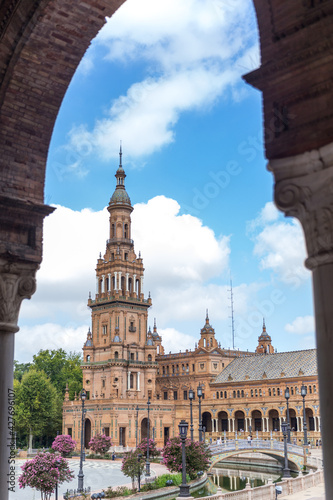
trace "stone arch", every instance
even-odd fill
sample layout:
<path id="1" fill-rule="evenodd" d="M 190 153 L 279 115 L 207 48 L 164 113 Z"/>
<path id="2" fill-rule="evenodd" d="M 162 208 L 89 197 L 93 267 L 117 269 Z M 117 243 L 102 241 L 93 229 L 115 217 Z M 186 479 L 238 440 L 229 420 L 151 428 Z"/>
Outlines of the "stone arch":
<path id="1" fill-rule="evenodd" d="M 6 387 L 12 384 L 12 355 L 14 339 L 13 332 L 17 331 L 19 305 L 23 298 L 30 298 L 35 289 L 34 277 L 42 256 L 42 220 L 53 210 L 43 204 L 44 179 L 47 154 L 54 123 L 65 92 L 76 68 L 91 41 L 104 24 L 106 16 L 111 16 L 124 1 L 87 0 L 86 4 L 61 0 L 19 1 L 3 0 L 1 7 L 2 17 L 0 111 L 0 140 L 1 222 L 0 227 L 1 255 L 4 260 L 1 279 L 8 280 L 7 265 L 20 263 L 15 275 L 17 281 L 24 276 L 29 284 L 20 297 L 16 298 L 15 311 L 1 313 L 1 323 L 11 338 L 6 347 L 1 344 L 0 377 Z M 317 310 L 318 368 L 324 398 L 322 406 L 323 425 L 326 431 L 324 457 L 332 467 L 333 430 L 330 424 L 331 408 L 329 389 L 333 381 L 333 370 L 328 340 L 333 321 L 330 311 L 324 307 L 319 310 L 325 298 L 333 296 L 333 284 L 327 271 L 331 264 L 332 244 L 331 221 L 318 227 L 318 241 L 312 236 L 313 221 L 322 220 L 322 215 L 332 203 L 330 195 L 321 196 L 319 204 L 313 199 L 332 181 L 330 160 L 333 138 L 333 115 L 326 110 L 331 108 L 333 90 L 326 85 L 331 76 L 332 0 L 324 2 L 294 2 L 287 16 L 283 15 L 286 2 L 254 0 L 260 34 L 261 68 L 246 75 L 245 80 L 263 92 L 266 156 L 270 161 L 270 169 L 276 173 L 276 203 L 282 211 L 299 217 L 304 226 L 309 255 L 308 266 L 315 271 L 315 302 Z M 0 421 L 0 434 L 4 443 L 8 437 L 7 424 L 4 416 Z M 328 469 L 326 473 L 326 490 L 333 490 L 333 476 Z M 306 191 L 308 197 L 306 207 L 300 214 L 298 203 Z M 1 478 L 6 478 L 7 464 L 1 455 Z M 7 491 L 7 485 L 0 478 L 0 491 Z M 0 406 L 5 407 L 7 402 L 3 399 Z M 299 78 L 306 71 L 307 79 Z M 282 77 L 285 85 L 279 85 Z"/>

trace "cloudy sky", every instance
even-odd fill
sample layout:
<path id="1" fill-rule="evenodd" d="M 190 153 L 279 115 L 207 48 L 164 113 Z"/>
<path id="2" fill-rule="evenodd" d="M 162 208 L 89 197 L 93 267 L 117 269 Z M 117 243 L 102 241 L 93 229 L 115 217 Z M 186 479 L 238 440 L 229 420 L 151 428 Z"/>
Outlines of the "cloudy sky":
<path id="1" fill-rule="evenodd" d="M 193 348 L 204 322 L 207 309 L 218 340 L 224 348 L 232 347 L 230 284 L 232 278 L 235 327 L 234 348 L 255 350 L 264 319 L 277 351 L 315 347 L 310 274 L 304 267 L 305 250 L 302 231 L 297 221 L 283 218 L 272 204 L 273 178 L 267 170 L 263 151 L 261 93 L 243 83 L 241 76 L 257 68 L 260 62 L 256 21 L 250 0 L 139 0 L 127 0 L 92 42 L 71 83 L 59 114 L 50 146 L 45 191 L 45 202 L 58 208 L 44 223 L 44 260 L 38 275 L 38 290 L 33 299 L 23 303 L 16 343 L 16 359 L 29 362 L 39 349 L 81 350 L 90 322 L 90 312 L 86 305 L 89 292 L 95 293 L 95 266 L 99 252 L 104 253 L 108 230 L 108 214 L 105 208 L 114 190 L 120 140 L 123 146 L 123 164 L 127 175 L 126 188 L 133 204 L 132 229 L 136 252 L 141 251 L 145 267 L 145 293 L 151 292 L 153 303 L 149 317 L 150 326 L 155 318 L 167 352 Z"/>

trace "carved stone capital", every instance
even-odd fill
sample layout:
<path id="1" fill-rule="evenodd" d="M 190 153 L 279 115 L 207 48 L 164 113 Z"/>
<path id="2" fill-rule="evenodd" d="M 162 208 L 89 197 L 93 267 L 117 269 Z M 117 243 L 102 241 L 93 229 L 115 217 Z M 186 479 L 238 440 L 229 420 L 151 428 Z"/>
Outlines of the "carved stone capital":
<path id="1" fill-rule="evenodd" d="M 320 149 L 292 157 L 270 161 L 268 167 L 274 174 L 276 182 L 275 187 L 275 202 L 278 208 L 288 216 L 293 216 L 300 220 L 304 231 L 308 255 L 305 265 L 311 270 L 321 265 L 333 263 L 333 142 Z"/>
<path id="2" fill-rule="evenodd" d="M 17 325 L 18 321 L 19 312 L 22 300 L 26 298 L 30 299 L 36 289 L 36 282 L 35 275 L 39 265 L 30 263 L 11 262 L 2 257 L 0 260 L 0 333 L 16 333 L 19 329 Z"/>

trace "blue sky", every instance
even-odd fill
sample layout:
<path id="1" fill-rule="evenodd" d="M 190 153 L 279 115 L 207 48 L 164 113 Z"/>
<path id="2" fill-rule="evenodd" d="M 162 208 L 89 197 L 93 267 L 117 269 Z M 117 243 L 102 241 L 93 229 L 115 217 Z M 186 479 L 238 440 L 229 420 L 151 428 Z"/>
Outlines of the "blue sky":
<path id="1" fill-rule="evenodd" d="M 273 204 L 273 177 L 266 169 L 262 140 L 261 93 L 242 82 L 241 76 L 259 66 L 260 61 L 256 23 L 252 5 L 249 0 L 160 0 L 127 0 L 92 42 L 75 75 L 65 97 L 55 127 L 49 151 L 45 191 L 45 202 L 57 206 L 56 212 L 45 220 L 43 264 L 38 274 L 38 290 L 33 299 L 23 304 L 20 320 L 21 331 L 17 335 L 16 360 L 29 361 L 40 348 L 80 350 L 90 323 L 90 314 L 86 304 L 89 290 L 94 292 L 96 260 L 108 237 L 108 216 L 105 208 L 114 190 L 120 140 L 123 146 L 123 164 L 127 175 L 126 188 L 135 207 L 132 222 L 136 253 L 141 250 L 145 266 L 145 293 L 151 292 L 153 303 L 149 321 L 152 326 L 155 317 L 167 351 L 193 348 L 203 325 L 207 308 L 218 339 L 223 347 L 232 347 L 230 320 L 230 276 L 233 281 L 236 348 L 254 350 L 264 317 L 274 346 L 280 351 L 314 347 L 314 328 L 310 274 L 304 267 L 305 249 L 300 225 L 278 213 Z"/>

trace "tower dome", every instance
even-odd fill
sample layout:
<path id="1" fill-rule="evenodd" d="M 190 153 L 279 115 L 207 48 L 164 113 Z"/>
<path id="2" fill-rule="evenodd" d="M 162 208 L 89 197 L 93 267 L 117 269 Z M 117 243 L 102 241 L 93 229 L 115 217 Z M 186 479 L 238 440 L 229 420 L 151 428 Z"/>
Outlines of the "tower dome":
<path id="1" fill-rule="evenodd" d="M 124 182 L 126 175 L 124 170 L 122 166 L 122 148 L 120 145 L 120 150 L 119 154 L 120 160 L 119 166 L 115 175 L 117 182 L 116 188 L 111 198 L 109 203 L 109 207 L 112 207 L 122 205 L 126 205 L 131 208 L 131 203 L 130 198 L 125 188 Z"/>

